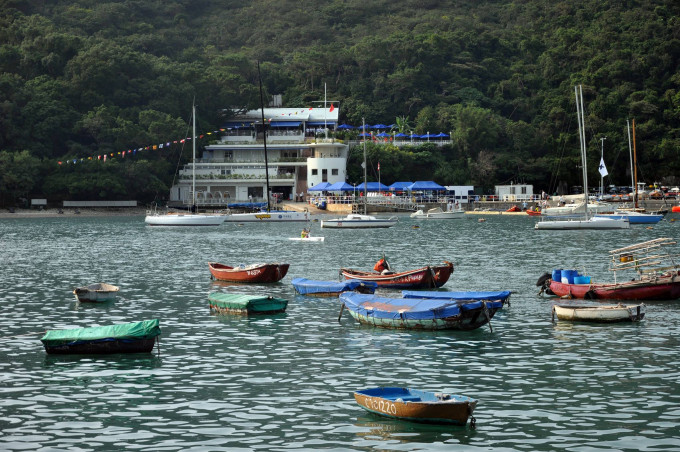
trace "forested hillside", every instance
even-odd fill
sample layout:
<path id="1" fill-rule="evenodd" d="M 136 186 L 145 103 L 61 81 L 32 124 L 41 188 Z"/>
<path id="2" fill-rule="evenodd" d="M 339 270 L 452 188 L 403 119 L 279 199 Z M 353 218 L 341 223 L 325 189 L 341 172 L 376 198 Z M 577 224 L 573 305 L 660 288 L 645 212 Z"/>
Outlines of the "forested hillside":
<path id="1" fill-rule="evenodd" d="M 558 181 L 579 185 L 579 153 L 572 86 L 583 84 L 590 168 L 595 176 L 602 136 L 606 136 L 605 157 L 610 175 L 605 183 L 629 184 L 626 120 L 635 118 L 639 171 L 646 182 L 680 183 L 680 3 L 674 0 L 548 0 L 484 1 L 387 0 L 363 1 L 256 0 L 251 2 L 195 0 L 134 1 L 38 1 L 0 0 L 0 203 L 7 206 L 22 197 L 48 197 L 52 199 L 135 199 L 148 203 L 167 190 L 176 171 L 180 146 L 118 158 L 118 152 L 186 136 L 192 100 L 199 106 L 198 130 L 216 130 L 230 114 L 224 109 L 258 106 L 257 64 L 259 60 L 266 92 L 283 95 L 284 106 L 303 107 L 324 98 L 324 83 L 330 99 L 340 103 L 341 121 L 393 124 L 397 121 L 408 130 L 452 133 L 453 146 L 398 149 L 390 146 L 371 147 L 372 159 L 381 161 L 384 181 L 433 178 L 447 184 L 473 184 L 489 188 L 496 183 L 526 182 L 553 192 Z M 106 162 L 88 157 L 114 153 Z"/>

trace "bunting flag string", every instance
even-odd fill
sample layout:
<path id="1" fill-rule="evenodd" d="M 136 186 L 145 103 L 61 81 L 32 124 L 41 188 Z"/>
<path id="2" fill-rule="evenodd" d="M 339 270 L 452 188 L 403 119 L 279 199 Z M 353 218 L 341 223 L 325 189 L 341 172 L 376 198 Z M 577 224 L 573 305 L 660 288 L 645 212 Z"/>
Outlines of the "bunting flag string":
<path id="1" fill-rule="evenodd" d="M 184 144 L 193 138 L 187 137 L 179 140 L 169 141 L 121 151 L 102 154 L 95 156 L 63 160 L 57 161 L 58 165 L 83 163 L 83 162 L 96 160 L 105 162 L 109 159 L 116 158 L 125 158 L 126 154 L 129 156 L 134 156 L 140 152 L 152 150 L 163 150 L 169 148 L 173 145 Z M 300 115 L 313 110 L 313 107 L 306 107 L 298 111 L 287 113 L 281 113 L 281 116 L 289 116 Z M 226 128 L 221 128 L 211 132 L 207 132 L 196 136 L 196 139 L 203 139 L 204 137 L 225 132 Z M 336 109 L 332 103 L 329 111 Z M 270 118 L 265 121 L 271 122 L 276 118 Z"/>

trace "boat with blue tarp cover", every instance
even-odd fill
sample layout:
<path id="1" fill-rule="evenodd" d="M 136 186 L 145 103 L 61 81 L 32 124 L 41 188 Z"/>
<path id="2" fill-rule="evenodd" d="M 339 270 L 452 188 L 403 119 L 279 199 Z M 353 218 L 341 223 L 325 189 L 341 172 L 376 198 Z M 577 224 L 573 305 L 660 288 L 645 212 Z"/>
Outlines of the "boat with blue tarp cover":
<path id="1" fill-rule="evenodd" d="M 431 330 L 447 329 L 468 330 L 476 329 L 488 323 L 497 311 L 503 307 L 503 301 L 497 300 L 474 300 L 470 301 L 446 299 L 412 298 L 392 298 L 349 292 L 340 294 L 340 299 L 343 303 L 341 310 L 346 307 L 354 318 L 361 323 L 378 327 Z"/>
<path id="2" fill-rule="evenodd" d="M 48 354 L 101 354 L 124 353 L 147 353 L 151 351 L 156 340 L 161 333 L 158 319 L 148 320 L 115 325 L 59 330 L 48 330 L 41 340 Z"/>
<path id="3" fill-rule="evenodd" d="M 329 281 L 313 280 L 305 278 L 293 278 L 292 283 L 297 293 L 304 295 L 309 295 L 321 297 L 338 297 L 342 292 L 354 291 L 360 293 L 373 294 L 377 287 L 377 283 L 368 281 L 348 280 L 338 282 L 336 281 Z"/>
<path id="4" fill-rule="evenodd" d="M 354 396 L 357 403 L 363 408 L 372 413 L 397 419 L 419 422 L 441 424 L 466 425 L 469 417 L 471 420 L 471 427 L 475 428 L 475 419 L 472 415 L 478 401 L 469 397 L 460 395 L 431 392 L 407 388 L 391 387 L 379 387 L 355 391 Z"/>
<path id="5" fill-rule="evenodd" d="M 480 301 L 485 300 L 498 300 L 509 303 L 509 300 L 511 293 L 510 291 L 420 291 L 402 290 L 402 297 L 407 298 L 425 298 L 434 299 L 457 300 L 462 300 L 471 301 L 476 300 Z"/>

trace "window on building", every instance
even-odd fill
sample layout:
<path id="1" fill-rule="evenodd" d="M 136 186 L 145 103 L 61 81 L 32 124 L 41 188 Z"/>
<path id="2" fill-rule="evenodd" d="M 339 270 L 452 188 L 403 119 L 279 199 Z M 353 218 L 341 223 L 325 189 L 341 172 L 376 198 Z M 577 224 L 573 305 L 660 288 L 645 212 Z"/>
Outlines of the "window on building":
<path id="1" fill-rule="evenodd" d="M 318 175 L 318 169 L 312 169 L 311 172 L 312 175 L 314 176 Z"/>
<path id="2" fill-rule="evenodd" d="M 336 169 L 332 169 L 331 171 L 333 172 L 331 174 L 335 176 L 336 176 L 340 173 L 337 172 L 340 170 Z"/>
<path id="3" fill-rule="evenodd" d="M 322 169 L 322 182 L 328 182 L 328 173 L 327 169 Z"/>
<path id="4" fill-rule="evenodd" d="M 516 195 L 516 186 L 515 188 L 514 186 L 510 188 L 510 194 L 514 195 L 515 193 Z"/>
<path id="5" fill-rule="evenodd" d="M 527 194 L 527 188 L 526 186 L 522 186 L 521 189 L 521 194 Z"/>

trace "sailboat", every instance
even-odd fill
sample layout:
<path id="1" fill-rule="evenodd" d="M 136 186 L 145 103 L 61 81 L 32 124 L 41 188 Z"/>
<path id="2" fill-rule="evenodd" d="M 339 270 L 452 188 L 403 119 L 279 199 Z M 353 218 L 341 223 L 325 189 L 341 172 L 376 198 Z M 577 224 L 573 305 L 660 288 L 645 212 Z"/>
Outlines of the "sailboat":
<path id="1" fill-rule="evenodd" d="M 662 220 L 665 215 L 644 212 L 638 206 L 638 191 L 635 137 L 635 121 L 633 118 L 633 145 L 631 151 L 630 127 L 627 121 L 628 138 L 631 169 L 631 179 L 634 189 L 634 207 L 631 209 L 618 209 L 612 214 L 600 215 L 596 215 L 596 217 L 618 218 L 627 218 L 630 224 L 655 224 Z"/>
<path id="2" fill-rule="evenodd" d="M 397 222 L 397 217 L 383 218 L 378 218 L 374 216 L 367 215 L 367 193 L 364 193 L 364 214 L 356 214 L 352 213 L 343 218 L 338 218 L 321 221 L 321 228 L 355 229 L 374 228 L 388 228 L 394 226 Z M 364 159 L 364 187 L 367 187 L 367 174 L 366 151 L 366 142 L 365 138 L 363 143 Z M 365 131 L 365 121 L 363 127 Z"/>
<path id="3" fill-rule="evenodd" d="M 270 190 L 267 145 L 267 133 L 264 112 L 264 107 L 262 87 L 262 80 L 260 74 L 259 61 L 258 64 L 258 72 L 261 107 L 261 116 L 263 128 L 263 137 L 265 164 L 266 189 L 267 193 L 266 200 L 266 209 L 258 212 L 239 213 L 229 214 L 225 217 L 225 222 L 235 222 L 239 223 L 244 222 L 281 222 L 310 221 L 310 216 L 308 211 L 280 210 L 271 210 L 270 199 Z"/>
<path id="4" fill-rule="evenodd" d="M 219 215 L 199 214 L 195 213 L 196 207 L 195 169 L 196 165 L 196 109 L 194 104 L 192 110 L 193 121 L 192 144 L 193 148 L 192 163 L 192 197 L 191 212 L 187 213 L 159 213 L 155 212 L 148 214 L 145 218 L 145 223 L 150 226 L 220 226 L 225 220 L 225 215 Z"/>
<path id="5" fill-rule="evenodd" d="M 585 132 L 583 101 L 581 86 L 575 88 L 575 93 L 577 116 L 579 127 L 579 134 L 581 150 L 583 186 L 584 188 L 584 215 L 582 219 L 546 220 L 537 222 L 534 229 L 551 230 L 590 229 L 627 229 L 631 226 L 627 219 L 616 219 L 596 216 L 588 217 L 588 188 L 586 155 Z"/>

